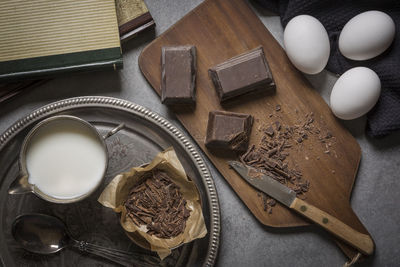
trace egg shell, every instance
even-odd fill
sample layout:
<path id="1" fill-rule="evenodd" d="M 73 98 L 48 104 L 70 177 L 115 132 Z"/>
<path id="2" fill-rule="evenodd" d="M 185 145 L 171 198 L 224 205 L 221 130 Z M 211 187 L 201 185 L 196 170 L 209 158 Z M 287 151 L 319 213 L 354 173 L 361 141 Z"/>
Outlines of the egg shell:
<path id="1" fill-rule="evenodd" d="M 381 84 L 378 75 L 371 69 L 364 67 L 355 67 L 345 72 L 336 82 L 332 90 L 330 97 L 330 106 L 333 112 L 337 117 L 345 120 L 349 120 L 357 118 L 365 114 L 370 110 L 371 110 L 378 100 L 381 90 Z"/>
<path id="2" fill-rule="evenodd" d="M 346 23 L 341 32 L 339 39 L 339 51 L 346 57 L 353 60 L 366 60 L 377 56 L 385 51 L 391 44 L 395 35 L 395 24 L 391 17 L 385 13 L 380 11 L 367 11 L 356 16 Z"/>
<path id="3" fill-rule="evenodd" d="M 305 73 L 310 74 L 315 74 L 321 72 L 325 67 L 328 61 L 330 52 L 330 45 L 327 32 L 323 25 L 314 17 L 307 15 L 299 15 L 290 20 L 284 31 L 284 44 L 287 55 L 296 68 Z"/>

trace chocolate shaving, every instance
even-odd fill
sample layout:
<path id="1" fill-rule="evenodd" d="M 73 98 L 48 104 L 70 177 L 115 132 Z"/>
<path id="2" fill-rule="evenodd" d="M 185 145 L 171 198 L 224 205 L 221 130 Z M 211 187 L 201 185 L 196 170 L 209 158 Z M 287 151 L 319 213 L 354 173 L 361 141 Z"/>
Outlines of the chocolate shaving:
<path id="1" fill-rule="evenodd" d="M 271 125 L 269 128 L 268 126 L 267 130 L 266 128 L 264 132 L 271 137 L 273 136 L 275 132 L 274 131 Z"/>
<path id="2" fill-rule="evenodd" d="M 186 225 L 186 221 L 190 215 L 190 209 L 186 208 L 186 200 L 184 199 L 179 187 L 175 184 L 165 172 L 158 170 L 154 170 L 148 175 L 143 177 L 142 181 L 137 184 L 132 188 L 127 200 L 124 204 L 127 210 L 127 214 L 137 226 L 146 225 L 149 234 L 154 235 L 160 238 L 171 238 L 183 233 Z"/>
<path id="3" fill-rule="evenodd" d="M 228 141 L 228 145 L 230 149 L 234 151 L 239 150 L 240 150 L 243 145 L 244 144 L 248 143 L 248 141 L 249 137 L 247 132 L 246 131 L 242 131 L 242 132 L 230 136 L 230 140 Z"/>
<path id="4" fill-rule="evenodd" d="M 279 131 L 280 131 L 281 127 L 281 123 L 278 121 L 276 121 L 275 124 L 276 130 Z"/>
<path id="5" fill-rule="evenodd" d="M 317 161 L 324 155 L 333 156 L 337 157 L 334 147 L 336 139 L 330 131 L 324 127 L 318 128 L 315 124 L 314 112 L 306 113 L 303 118 L 298 117 L 298 121 L 291 125 L 286 125 L 281 121 L 282 117 L 277 113 L 271 113 L 267 116 L 281 119 L 267 125 L 261 125 L 257 128 L 263 135 L 260 142 L 257 146 L 253 145 L 239 158 L 242 163 L 256 168 L 258 172 L 264 173 L 295 191 L 298 198 L 305 199 L 311 183 L 303 176 L 301 171 L 297 169 L 295 161 L 291 158 L 290 165 L 288 159 L 291 153 L 296 147 L 302 151 L 309 145 L 309 139 L 319 141 L 322 146 L 321 155 L 316 157 Z M 268 214 L 272 213 L 272 208 L 276 205 L 276 201 L 262 192 L 256 193 L 261 199 L 261 203 L 263 208 Z M 275 105 L 275 111 L 281 111 L 281 105 Z M 257 174 L 253 172 L 248 174 L 254 178 L 258 178 Z M 322 116 L 319 122 L 319 125 L 324 124 Z M 296 108 L 295 113 L 300 117 L 300 113 Z M 311 145 L 307 148 L 313 150 Z M 333 169 L 331 174 L 336 174 Z M 310 159 L 305 155 L 306 160 Z"/>
<path id="6" fill-rule="evenodd" d="M 258 146 L 253 145 L 241 156 L 240 160 L 244 163 L 255 168 L 264 173 L 295 191 L 298 197 L 305 198 L 305 194 L 309 189 L 310 185 L 309 181 L 305 179 L 300 171 L 289 166 L 286 160 L 289 155 L 289 150 L 294 144 L 301 145 L 304 141 L 308 139 L 311 132 L 314 128 L 312 124 L 314 123 L 313 113 L 310 113 L 305 116 L 304 120 L 295 125 L 283 125 L 281 122 L 277 121 L 270 125 L 264 126 L 261 130 L 264 134 Z M 272 213 L 272 207 L 276 205 L 276 201 L 263 193 L 259 193 L 262 203 L 264 211 L 268 213 Z M 275 111 L 281 111 L 281 106 L 277 104 Z M 253 177 L 257 176 L 253 173 L 251 173 Z"/>
<path id="7" fill-rule="evenodd" d="M 272 206 L 273 208 L 276 204 L 276 200 L 275 200 L 264 193 L 258 193 L 257 195 L 260 197 L 263 205 L 263 210 L 267 212 L 268 214 L 272 214 Z"/>

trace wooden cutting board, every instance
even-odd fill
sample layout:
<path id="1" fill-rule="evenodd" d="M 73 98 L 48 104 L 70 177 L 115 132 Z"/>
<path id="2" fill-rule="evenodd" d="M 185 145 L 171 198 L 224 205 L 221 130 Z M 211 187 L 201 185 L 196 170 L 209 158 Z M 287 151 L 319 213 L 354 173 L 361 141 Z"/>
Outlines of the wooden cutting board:
<path id="1" fill-rule="evenodd" d="M 262 224 L 274 227 L 289 227 L 305 225 L 309 223 L 279 204 L 274 208 L 272 214 L 265 213 L 261 200 L 256 191 L 228 167 L 227 160 L 232 159 L 231 155 L 214 155 L 204 147 L 204 142 L 209 110 L 224 110 L 252 114 L 255 118 L 250 143 L 257 144 L 262 136 L 259 128 L 272 123 L 278 118 L 285 123 L 291 125 L 295 124 L 307 114 L 313 111 L 315 119 L 314 124 L 325 131 L 331 132 L 334 137 L 329 147 L 314 138 L 310 138 L 290 152 L 290 159 L 301 171 L 311 184 L 307 197 L 307 201 L 341 220 L 361 232 L 369 234 L 353 211 L 350 205 L 350 197 L 361 155 L 360 147 L 351 135 L 332 114 L 328 106 L 300 72 L 291 64 L 284 51 L 249 6 L 242 0 L 206 0 L 146 47 L 142 52 L 139 59 L 139 65 L 142 73 L 160 96 L 161 60 L 161 46 L 195 45 L 197 50 L 197 103 L 195 108 L 172 108 L 184 126 L 245 204 Z M 272 95 L 249 95 L 230 102 L 224 106 L 220 105 L 213 85 L 207 73 L 209 68 L 234 56 L 254 48 L 262 45 L 274 77 L 277 87 L 276 93 Z M 345 253 L 351 257 L 355 252 L 340 244 Z M 281 110 L 276 112 L 276 105 L 281 105 Z M 330 153 L 324 153 L 328 148 Z"/>

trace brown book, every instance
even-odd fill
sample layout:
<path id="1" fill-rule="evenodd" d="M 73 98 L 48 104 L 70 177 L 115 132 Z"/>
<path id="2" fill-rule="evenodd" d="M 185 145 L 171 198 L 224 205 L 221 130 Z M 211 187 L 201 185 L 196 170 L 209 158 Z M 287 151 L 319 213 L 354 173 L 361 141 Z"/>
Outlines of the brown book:
<path id="1" fill-rule="evenodd" d="M 143 30 L 151 28 L 155 26 L 155 23 L 144 1 L 142 0 L 116 0 L 116 6 L 118 23 L 119 27 L 120 37 L 121 42 L 124 42 L 130 39 Z"/>

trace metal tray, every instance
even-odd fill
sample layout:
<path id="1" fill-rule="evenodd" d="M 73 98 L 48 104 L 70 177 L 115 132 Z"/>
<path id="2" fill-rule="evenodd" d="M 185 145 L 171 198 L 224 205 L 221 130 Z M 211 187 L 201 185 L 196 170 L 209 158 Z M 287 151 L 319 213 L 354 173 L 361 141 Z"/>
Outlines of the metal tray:
<path id="1" fill-rule="evenodd" d="M 127 250 L 146 251 L 132 243 L 122 230 L 117 217 L 113 211 L 100 205 L 97 201 L 98 196 L 111 179 L 118 173 L 150 161 L 159 152 L 169 147 L 173 146 L 187 173 L 197 185 L 201 198 L 204 217 L 208 232 L 207 236 L 174 249 L 172 254 L 163 261 L 163 266 L 214 266 L 219 244 L 220 224 L 220 215 L 218 199 L 214 184 L 206 165 L 194 146 L 176 127 L 159 115 L 145 108 L 127 101 L 108 97 L 77 97 L 49 104 L 35 111 L 18 121 L 0 136 L 0 244 L 0 263 L 6 266 L 112 266 L 116 264 L 90 255 L 85 255 L 71 249 L 66 249 L 56 254 L 47 256 L 38 255 L 27 252 L 20 248 L 11 235 L 11 224 L 15 217 L 20 214 L 30 212 L 37 212 L 55 215 L 64 220 L 73 235 L 77 238 L 109 247 Z M 32 194 L 20 195 L 8 195 L 7 189 L 18 173 L 18 158 L 20 147 L 25 136 L 36 123 L 45 118 L 57 114 L 67 114 L 80 117 L 90 122 L 102 133 L 106 132 L 121 123 L 125 123 L 126 127 L 118 133 L 107 140 L 107 144 L 109 151 L 109 165 L 104 183 L 89 198 L 77 203 L 64 205 L 48 203 Z"/>

